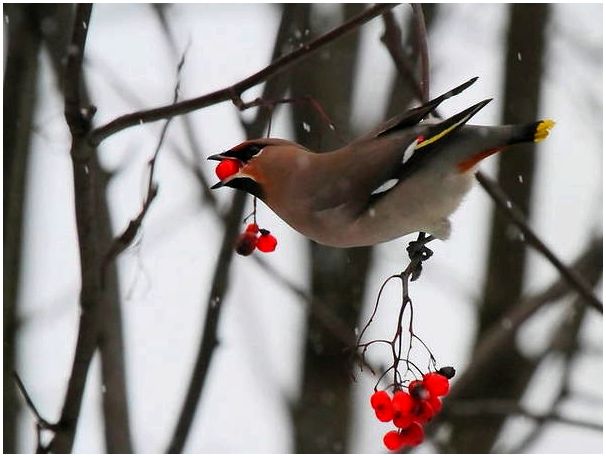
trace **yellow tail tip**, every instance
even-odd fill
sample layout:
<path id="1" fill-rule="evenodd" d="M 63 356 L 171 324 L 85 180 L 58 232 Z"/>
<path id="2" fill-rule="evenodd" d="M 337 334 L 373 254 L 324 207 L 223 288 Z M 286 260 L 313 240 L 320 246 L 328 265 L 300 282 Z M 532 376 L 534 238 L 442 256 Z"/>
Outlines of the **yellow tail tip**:
<path id="1" fill-rule="evenodd" d="M 534 142 L 539 142 L 545 139 L 549 134 L 551 129 L 555 126 L 555 122 L 551 119 L 546 119 L 539 122 L 536 127 L 534 137 Z"/>

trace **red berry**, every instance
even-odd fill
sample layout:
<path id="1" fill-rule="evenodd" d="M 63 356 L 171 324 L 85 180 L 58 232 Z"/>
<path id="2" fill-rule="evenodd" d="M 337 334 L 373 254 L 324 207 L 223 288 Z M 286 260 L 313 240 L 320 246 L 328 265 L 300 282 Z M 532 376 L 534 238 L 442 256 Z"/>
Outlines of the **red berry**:
<path id="1" fill-rule="evenodd" d="M 255 234 L 250 232 L 241 233 L 236 241 L 236 252 L 241 255 L 246 256 L 250 255 L 255 250 L 257 243 L 257 239 Z"/>
<path id="2" fill-rule="evenodd" d="M 412 421 L 412 417 L 411 413 L 414 405 L 414 401 L 410 395 L 402 391 L 397 391 L 392 401 L 393 409 L 393 424 L 399 428 L 403 428 L 409 425 Z"/>
<path id="3" fill-rule="evenodd" d="M 424 431 L 422 427 L 419 423 L 414 422 L 400 432 L 400 435 L 402 439 L 403 445 L 408 446 L 417 446 L 423 441 L 424 437 Z"/>
<path id="4" fill-rule="evenodd" d="M 413 408 L 411 413 L 412 417 L 412 421 L 417 422 L 421 424 L 428 422 L 435 414 L 434 410 L 429 402 L 425 400 L 416 400 Z"/>
<path id="5" fill-rule="evenodd" d="M 386 391 L 377 391 L 373 393 L 373 394 L 370 398 L 370 402 L 373 409 L 376 409 L 379 405 L 383 405 L 391 402 L 391 399 L 389 395 Z"/>
<path id="6" fill-rule="evenodd" d="M 431 397 L 427 400 L 434 412 L 434 415 L 441 411 L 442 407 L 442 402 L 439 397 L 433 396 L 429 396 Z"/>
<path id="7" fill-rule="evenodd" d="M 257 248 L 262 252 L 273 252 L 276 248 L 277 244 L 277 240 L 272 234 L 266 233 L 268 234 L 263 234 L 258 238 L 257 243 Z"/>
<path id="8" fill-rule="evenodd" d="M 259 232 L 259 228 L 257 224 L 255 223 L 251 224 L 249 224 L 246 228 L 246 232 L 254 233 L 255 234 Z"/>
<path id="9" fill-rule="evenodd" d="M 386 391 L 378 391 L 372 395 L 370 400 L 376 416 L 380 421 L 384 422 L 388 422 L 392 420 L 393 416 L 393 412 L 392 403 L 391 399 Z"/>
<path id="10" fill-rule="evenodd" d="M 389 431 L 383 436 L 383 441 L 387 449 L 391 451 L 397 451 L 404 446 L 403 438 L 401 434 L 397 431 Z"/>
<path id="11" fill-rule="evenodd" d="M 447 394 L 449 390 L 449 383 L 448 379 L 444 376 L 436 372 L 432 372 L 424 375 L 423 378 L 423 384 L 432 396 L 443 396 Z"/>
<path id="12" fill-rule="evenodd" d="M 216 166 L 215 172 L 218 178 L 222 181 L 227 178 L 238 172 L 240 168 L 240 161 L 233 159 L 224 159 Z"/>
<path id="13" fill-rule="evenodd" d="M 427 400 L 431 394 L 429 392 L 423 383 L 423 381 L 415 380 L 416 381 L 411 381 L 408 387 L 410 394 L 414 399 L 419 400 Z"/>
<path id="14" fill-rule="evenodd" d="M 391 406 L 391 405 L 386 404 L 388 405 L 381 406 L 375 409 L 375 414 L 378 419 L 382 422 L 390 422 L 393 418 L 393 410 Z"/>

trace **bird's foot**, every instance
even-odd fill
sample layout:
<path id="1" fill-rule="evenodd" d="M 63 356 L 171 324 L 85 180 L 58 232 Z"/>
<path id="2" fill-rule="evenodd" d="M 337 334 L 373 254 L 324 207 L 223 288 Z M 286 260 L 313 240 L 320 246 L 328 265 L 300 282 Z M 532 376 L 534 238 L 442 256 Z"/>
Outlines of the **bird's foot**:
<path id="1" fill-rule="evenodd" d="M 433 251 L 426 246 L 427 243 L 435 239 L 432 235 L 427 236 L 424 232 L 420 232 L 417 240 L 410 242 L 407 248 L 408 255 L 411 261 L 414 265 L 411 275 L 411 281 L 415 281 L 420 275 L 422 271 L 422 262 L 427 260 L 433 255 Z"/>

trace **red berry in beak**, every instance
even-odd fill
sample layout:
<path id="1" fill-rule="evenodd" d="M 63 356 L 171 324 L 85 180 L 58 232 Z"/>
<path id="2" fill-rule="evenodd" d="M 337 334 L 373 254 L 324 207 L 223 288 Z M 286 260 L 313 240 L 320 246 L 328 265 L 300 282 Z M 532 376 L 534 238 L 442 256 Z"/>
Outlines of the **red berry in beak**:
<path id="1" fill-rule="evenodd" d="M 241 164 L 240 161 L 233 159 L 224 159 L 216 166 L 215 172 L 218 178 L 222 181 L 227 178 L 238 172 Z"/>

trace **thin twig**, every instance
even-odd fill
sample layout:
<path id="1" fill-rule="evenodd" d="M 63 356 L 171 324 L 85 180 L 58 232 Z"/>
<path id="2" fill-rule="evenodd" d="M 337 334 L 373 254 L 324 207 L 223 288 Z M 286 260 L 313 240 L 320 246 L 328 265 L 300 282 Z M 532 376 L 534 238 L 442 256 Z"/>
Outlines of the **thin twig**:
<path id="1" fill-rule="evenodd" d="M 256 107 L 258 106 L 270 110 L 270 124 L 271 122 L 271 113 L 275 106 L 281 104 L 293 104 L 307 102 L 326 124 L 330 130 L 334 132 L 343 143 L 347 143 L 347 140 L 340 134 L 331 118 L 318 100 L 311 96 L 302 96 L 300 97 L 293 97 L 274 100 L 265 100 L 259 97 L 254 100 L 242 104 L 239 110 L 243 111 L 252 107 Z"/>
<path id="2" fill-rule="evenodd" d="M 391 56 L 399 75 L 405 83 L 411 87 L 415 96 L 422 102 L 424 96 L 423 92 L 416 79 L 414 69 L 405 56 L 404 50 L 402 47 L 402 36 L 401 31 L 397 24 L 393 11 L 389 10 L 383 14 L 383 18 L 385 29 L 381 39 Z"/>
<path id="3" fill-rule="evenodd" d="M 15 379 L 18 389 L 24 398 L 29 408 L 36 418 L 37 423 L 41 426 L 42 429 L 51 430 L 55 430 L 58 426 L 49 422 L 42 417 L 35 405 L 24 384 L 19 376 L 16 372 L 12 372 Z"/>
<path id="4" fill-rule="evenodd" d="M 183 114 L 218 103 L 230 100 L 238 107 L 244 103 L 240 97 L 243 92 L 286 70 L 291 65 L 344 35 L 355 30 L 363 24 L 398 4 L 380 4 L 372 7 L 336 28 L 294 51 L 279 58 L 263 69 L 256 73 L 230 86 L 196 98 L 148 110 L 140 111 L 121 116 L 106 124 L 93 130 L 89 137 L 90 144 L 98 144 L 109 136 L 129 127 L 172 117 Z"/>
<path id="5" fill-rule="evenodd" d="M 158 193 L 158 186 L 154 181 L 155 170 L 158 157 L 164 143 L 169 126 L 173 118 L 168 118 L 164 124 L 153 155 L 149 162 L 149 172 L 146 196 L 143 203 L 142 208 L 138 215 L 130 221 L 125 231 L 114 239 L 103 260 L 102 273 L 102 287 L 104 284 L 105 273 L 109 263 L 125 250 L 128 248 L 139 232 L 144 219 L 151 205 Z M 181 72 L 184 65 L 188 47 L 183 53 L 177 67 L 177 81 L 174 89 L 173 100 L 173 104 L 177 101 L 179 93 L 181 81 Z"/>
<path id="6" fill-rule="evenodd" d="M 189 144 L 189 148 L 192 153 L 193 161 L 189 167 L 195 173 L 196 177 L 200 183 L 203 194 L 205 199 L 210 202 L 211 206 L 216 206 L 216 198 L 214 193 L 210 190 L 210 186 L 204 174 L 201 170 L 201 162 L 199 158 L 202 154 L 202 148 L 197 138 L 196 130 L 194 127 L 190 116 L 182 116 L 182 122 L 185 132 L 185 138 Z M 158 17 L 161 27 L 172 54 L 178 55 L 178 50 L 177 41 L 172 28 L 170 25 L 166 15 L 166 5 L 158 4 L 152 4 L 152 8 Z M 185 156 L 179 155 L 179 150 L 177 150 L 177 157 L 186 163 Z M 174 145 L 173 148 L 177 149 Z"/>
<path id="7" fill-rule="evenodd" d="M 422 370 L 409 359 L 414 339 L 420 342 L 426 349 L 435 368 L 436 360 L 426 344 L 414 333 L 413 324 L 414 316 L 412 299 L 409 294 L 409 282 L 418 279 L 422 271 L 422 263 L 430 258 L 433 252 L 425 245 L 435 238 L 431 236 L 427 236 L 421 232 L 416 241 L 410 243 L 407 249 L 410 261 L 407 267 L 399 274 L 388 277 L 383 283 L 377 296 L 372 314 L 360 333 L 356 345 L 357 350 L 362 349 L 361 360 L 365 362 L 365 354 L 369 347 L 378 343 L 386 343 L 391 347 L 392 363 L 379 377 L 374 387 L 375 392 L 383 378 L 391 371 L 393 371 L 393 383 L 388 386 L 397 389 L 401 389 L 409 372 L 414 373 L 411 367 L 417 370 L 418 375 L 423 375 Z M 394 336 L 389 341 L 380 339 L 362 343 L 363 336 L 370 326 L 376 315 L 382 294 L 386 286 L 391 280 L 397 278 L 401 281 L 402 297 Z M 409 342 L 405 358 L 402 358 L 403 328 L 404 311 L 409 307 L 410 315 L 408 329 Z M 398 369 L 400 361 L 406 362 L 406 370 L 402 376 Z"/>
<path id="8" fill-rule="evenodd" d="M 421 75 L 420 88 L 422 95 L 422 100 L 425 104 L 429 99 L 430 78 L 429 63 L 429 52 L 427 38 L 427 33 L 423 11 L 421 4 L 415 3 L 411 5 L 413 10 L 415 22 L 415 34 L 420 55 L 421 67 Z"/>
<path id="9" fill-rule="evenodd" d="M 599 423 L 566 417 L 552 411 L 544 414 L 536 413 L 533 412 L 515 402 L 509 400 L 491 399 L 483 399 L 481 400 L 458 400 L 449 404 L 448 415 L 457 416 L 481 416 L 488 415 L 509 416 L 513 415 L 522 416 L 540 422 L 552 421 L 585 428 L 598 431 L 602 431 L 603 425 Z"/>
<path id="10" fill-rule="evenodd" d="M 587 302 L 592 307 L 603 315 L 603 304 L 596 296 L 583 278 L 577 273 L 564 265 L 558 258 L 538 237 L 526 222 L 524 215 L 516 205 L 511 202 L 500 187 L 495 182 L 479 171 L 476 175 L 478 181 L 491 197 L 501 211 L 505 213 L 509 218 L 520 230 L 524 236 L 524 241 L 533 247 L 540 253 L 559 271 L 562 276 Z"/>

